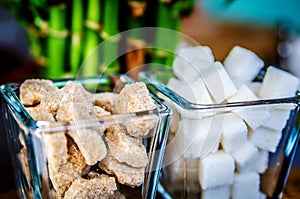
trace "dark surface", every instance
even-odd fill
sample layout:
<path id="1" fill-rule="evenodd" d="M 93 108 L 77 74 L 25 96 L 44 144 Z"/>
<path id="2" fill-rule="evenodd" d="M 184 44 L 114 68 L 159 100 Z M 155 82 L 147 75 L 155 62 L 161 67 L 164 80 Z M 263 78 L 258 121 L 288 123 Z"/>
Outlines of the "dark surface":
<path id="1" fill-rule="evenodd" d="M 2 7 L 2 1 L 0 0 L 0 85 L 10 82 L 22 81 L 27 78 L 37 76 L 38 72 L 37 67 L 29 53 L 29 46 L 26 33 L 24 29 L 18 24 L 11 14 L 11 13 Z M 15 184 L 13 178 L 13 169 L 12 164 L 10 158 L 9 147 L 7 143 L 7 137 L 5 133 L 5 128 L 3 123 L 3 119 L 2 110 L 0 110 L 1 114 L 0 115 L 0 193 L 5 192 L 8 190 L 11 190 L 15 188 Z"/>

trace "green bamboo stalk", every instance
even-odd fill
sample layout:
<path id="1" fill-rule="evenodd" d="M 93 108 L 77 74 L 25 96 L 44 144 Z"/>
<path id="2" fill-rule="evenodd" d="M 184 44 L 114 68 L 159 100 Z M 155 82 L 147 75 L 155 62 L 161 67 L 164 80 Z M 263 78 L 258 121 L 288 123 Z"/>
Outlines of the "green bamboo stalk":
<path id="1" fill-rule="evenodd" d="M 82 69 L 82 75 L 85 76 L 89 76 L 96 75 L 98 74 L 99 60 L 98 53 L 92 52 L 92 51 L 100 42 L 99 33 L 101 26 L 100 27 L 101 15 L 101 1 L 99 0 L 89 0 L 88 3 L 87 11 L 87 15 L 85 24 L 86 26 L 85 38 L 85 42 L 84 53 L 83 51 L 84 58 L 86 58 L 84 67 Z"/>
<path id="2" fill-rule="evenodd" d="M 60 5 L 51 6 L 49 9 L 49 33 L 47 49 L 48 57 L 49 61 L 48 68 L 48 72 L 47 74 L 48 78 L 59 78 L 63 76 L 64 72 L 65 58 L 66 42 L 66 38 L 68 35 L 68 33 L 66 29 L 66 5 L 64 4 L 58 4 Z"/>
<path id="3" fill-rule="evenodd" d="M 83 9 L 83 4 L 82 0 L 73 0 L 72 3 L 72 8 L 71 29 L 72 33 L 70 51 L 70 61 L 71 73 L 74 77 L 75 76 L 77 72 L 80 65 L 81 59 L 82 36 L 83 26 L 83 12 L 82 7 Z"/>
<path id="4" fill-rule="evenodd" d="M 157 17 L 156 26 L 162 28 L 164 28 L 177 31 L 178 29 L 179 31 L 180 20 L 179 16 L 174 14 L 174 13 L 173 9 L 177 8 L 173 6 L 172 2 L 165 1 L 159 0 L 158 4 L 157 5 Z M 156 34 L 155 42 L 155 46 L 159 46 L 161 48 L 167 49 L 173 52 L 174 52 L 175 49 L 177 45 L 178 37 L 177 39 L 177 34 L 171 34 L 170 35 L 168 31 L 158 31 Z M 154 62 L 166 65 L 171 63 L 172 62 L 167 60 L 171 58 L 172 53 L 171 53 L 164 50 L 159 49 L 152 51 L 154 52 L 152 62 Z"/>
<path id="5" fill-rule="evenodd" d="M 119 68 L 118 61 L 115 59 L 118 58 L 118 47 L 120 38 L 116 37 L 113 38 L 115 39 L 108 39 L 115 35 L 119 33 L 119 17 L 118 13 L 119 7 L 119 0 L 111 0 L 107 1 L 107 0 L 104 3 L 104 10 L 103 29 L 100 36 L 101 36 L 104 41 L 103 50 L 103 64 L 101 65 L 100 72 L 103 73 L 115 73 L 119 71 Z"/>
<path id="6" fill-rule="evenodd" d="M 119 31 L 118 26 L 119 18 L 118 14 L 119 6 L 119 0 L 111 0 L 107 1 L 107 0 L 104 3 L 104 9 L 103 30 L 101 34 L 104 38 L 108 36 L 112 36 L 118 33 Z M 107 34 L 107 36 L 106 36 L 102 34 Z"/>

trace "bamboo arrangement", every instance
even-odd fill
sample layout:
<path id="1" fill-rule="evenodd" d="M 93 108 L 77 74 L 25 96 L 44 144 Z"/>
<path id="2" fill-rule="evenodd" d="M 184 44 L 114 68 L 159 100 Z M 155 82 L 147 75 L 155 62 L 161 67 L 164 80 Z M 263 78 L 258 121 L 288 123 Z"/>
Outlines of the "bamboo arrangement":
<path id="1" fill-rule="evenodd" d="M 191 12 L 195 4 L 195 0 L 127 0 L 125 1 L 117 0 L 27 0 L 15 0 L 9 5 L 20 22 L 28 31 L 32 54 L 41 66 L 43 73 L 40 75 L 46 78 L 75 77 L 79 72 L 83 76 L 98 75 L 104 73 L 122 73 L 146 62 L 153 62 L 171 66 L 173 54 L 172 53 L 157 49 L 145 50 L 149 41 L 145 39 L 145 35 L 141 32 L 133 33 L 126 36 L 126 38 L 116 37 L 109 39 L 120 32 L 136 28 L 147 27 L 159 27 L 174 30 L 180 30 L 180 20 Z M 178 38 L 170 38 L 170 35 L 166 35 L 162 32 L 157 32 L 152 41 L 154 45 L 164 46 L 169 49 L 175 49 Z M 124 56 L 118 57 L 118 51 L 121 43 L 125 44 L 130 51 Z M 107 41 L 103 47 L 102 54 L 90 53 L 103 41 Z M 85 59 L 84 66 L 81 71 L 78 70 Z"/>

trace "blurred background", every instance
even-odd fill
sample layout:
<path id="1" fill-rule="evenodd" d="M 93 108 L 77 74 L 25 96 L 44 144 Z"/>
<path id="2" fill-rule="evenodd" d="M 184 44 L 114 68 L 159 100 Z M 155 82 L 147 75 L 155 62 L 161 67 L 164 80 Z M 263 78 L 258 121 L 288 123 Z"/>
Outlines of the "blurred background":
<path id="1" fill-rule="evenodd" d="M 91 0 L 87 1 L 75 0 L 29 0 L 23 1 L 19 0 L 6 1 L 0 0 L 0 83 L 20 82 L 28 78 L 42 77 L 49 78 L 71 77 L 76 75 L 81 62 L 95 46 L 108 37 L 129 29 L 147 26 L 151 26 L 168 28 L 182 32 L 195 40 L 201 45 L 207 45 L 212 49 L 216 60 L 222 61 L 233 46 L 238 45 L 252 50 L 265 61 L 266 66 L 271 65 L 277 66 L 289 71 L 300 77 L 300 2 L 296 0 L 289 0 L 285 1 L 275 0 L 173 0 L 156 1 L 138 0 L 121 1 L 117 0 Z M 113 63 L 99 63 L 85 71 L 82 71 L 83 75 L 95 75 L 103 72 L 112 73 L 125 72 L 134 67 L 149 61 L 154 61 L 168 65 L 173 57 L 155 50 L 148 53 L 137 49 L 141 46 L 146 46 L 141 35 L 131 35 L 123 40 L 132 51 L 132 52 Z M 14 191 L 13 171 L 12 167 L 1 115 L 0 128 L 0 198 L 16 198 Z M 163 35 L 156 35 L 154 42 L 172 42 L 172 38 L 165 39 Z M 300 151 L 299 148 L 294 163 L 294 167 L 300 168 Z M 109 51 L 116 54 L 117 45 Z M 180 42 L 174 43 L 174 50 Z"/>

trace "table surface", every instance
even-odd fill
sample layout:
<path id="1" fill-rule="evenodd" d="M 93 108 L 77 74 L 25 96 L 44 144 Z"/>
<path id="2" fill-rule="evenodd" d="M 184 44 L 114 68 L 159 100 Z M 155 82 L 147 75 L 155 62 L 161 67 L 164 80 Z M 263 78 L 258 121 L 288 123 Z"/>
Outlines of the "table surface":
<path id="1" fill-rule="evenodd" d="M 290 174 L 284 191 L 283 198 L 284 199 L 300 199 L 300 168 L 292 168 L 290 172 Z"/>

